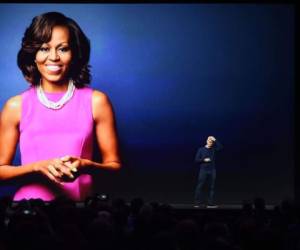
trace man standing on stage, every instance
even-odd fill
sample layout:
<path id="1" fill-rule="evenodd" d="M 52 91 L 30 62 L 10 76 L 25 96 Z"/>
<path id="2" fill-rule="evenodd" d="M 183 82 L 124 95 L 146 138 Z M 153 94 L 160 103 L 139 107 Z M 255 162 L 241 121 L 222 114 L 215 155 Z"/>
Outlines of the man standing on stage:
<path id="1" fill-rule="evenodd" d="M 208 136 L 206 144 L 204 147 L 200 147 L 197 152 L 195 159 L 195 162 L 200 165 L 200 169 L 198 177 L 198 181 L 195 192 L 195 208 L 204 203 L 203 202 L 203 194 L 202 190 L 204 185 L 207 179 L 209 186 L 209 192 L 207 208 L 215 208 L 218 206 L 214 204 L 214 191 L 216 175 L 215 162 L 215 152 L 223 148 L 220 142 L 213 136 Z"/>

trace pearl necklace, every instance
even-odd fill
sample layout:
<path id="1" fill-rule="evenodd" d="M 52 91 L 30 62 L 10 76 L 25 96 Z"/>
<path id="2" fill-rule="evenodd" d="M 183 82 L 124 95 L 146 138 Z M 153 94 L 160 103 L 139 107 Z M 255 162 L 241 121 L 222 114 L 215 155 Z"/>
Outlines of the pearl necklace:
<path id="1" fill-rule="evenodd" d="M 62 98 L 59 101 L 55 102 L 48 100 L 42 88 L 41 83 L 37 88 L 37 96 L 39 100 L 42 104 L 48 108 L 57 110 L 58 109 L 62 108 L 64 104 L 66 104 L 72 97 L 74 93 L 75 89 L 75 85 L 73 84 L 73 80 L 70 79 L 69 81 L 68 88 L 66 92 Z"/>

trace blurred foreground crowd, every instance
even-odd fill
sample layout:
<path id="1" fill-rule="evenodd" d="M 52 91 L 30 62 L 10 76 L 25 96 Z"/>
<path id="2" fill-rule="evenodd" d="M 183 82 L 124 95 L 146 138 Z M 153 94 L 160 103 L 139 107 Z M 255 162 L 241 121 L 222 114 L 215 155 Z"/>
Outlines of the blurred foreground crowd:
<path id="1" fill-rule="evenodd" d="M 147 203 L 141 198 L 135 198 L 128 202 L 121 198 L 111 200 L 95 195 L 80 205 L 63 197 L 58 198 L 50 203 L 46 203 L 41 200 L 32 200 L 15 203 L 8 197 L 0 199 L 0 249 L 7 250 L 26 249 L 61 250 L 65 249 L 80 250 L 209 250 L 289 250 L 300 249 L 300 209 L 291 200 L 284 200 L 277 206 L 271 209 L 266 209 L 264 199 L 258 197 L 252 201 L 244 201 L 241 209 L 226 210 L 222 209 L 213 210 L 205 209 L 176 209 L 170 205 L 153 202 Z"/>

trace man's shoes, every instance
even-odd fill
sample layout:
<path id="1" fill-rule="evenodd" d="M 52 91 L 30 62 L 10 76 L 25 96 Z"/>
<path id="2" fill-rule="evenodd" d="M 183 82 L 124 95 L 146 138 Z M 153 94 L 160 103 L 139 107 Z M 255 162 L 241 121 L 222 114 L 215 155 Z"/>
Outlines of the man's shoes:
<path id="1" fill-rule="evenodd" d="M 196 208 L 203 208 L 206 206 L 203 204 L 199 203 L 195 203 L 193 207 Z"/>
<path id="2" fill-rule="evenodd" d="M 207 204 L 206 208 L 218 208 L 218 205 L 214 204 Z"/>

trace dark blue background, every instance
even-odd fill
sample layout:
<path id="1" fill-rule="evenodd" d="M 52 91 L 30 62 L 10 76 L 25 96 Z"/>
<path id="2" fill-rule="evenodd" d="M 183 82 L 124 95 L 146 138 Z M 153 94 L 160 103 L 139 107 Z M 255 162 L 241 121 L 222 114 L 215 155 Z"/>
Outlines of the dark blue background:
<path id="1" fill-rule="evenodd" d="M 213 135 L 223 143 L 224 149 L 217 157 L 217 202 L 233 203 L 259 195 L 265 197 L 269 203 L 274 203 L 287 196 L 293 196 L 294 133 L 294 5 L 214 4 L 0 4 L 0 44 L 2 51 L 0 59 L 1 89 L 0 106 L 10 97 L 26 89 L 27 85 L 16 65 L 16 58 L 24 31 L 33 17 L 47 11 L 59 11 L 72 18 L 80 25 L 91 41 L 92 87 L 103 91 L 110 97 L 115 109 L 124 167 L 119 173 L 104 172 L 97 177 L 96 188 L 98 192 L 106 192 L 114 196 L 122 196 L 129 199 L 141 195 L 146 199 L 177 203 L 192 203 L 198 168 L 193 162 L 197 147 L 205 144 L 207 136 Z M 11 188 L 1 187 L 2 194 Z M 17 153 L 15 163 L 20 160 Z"/>

